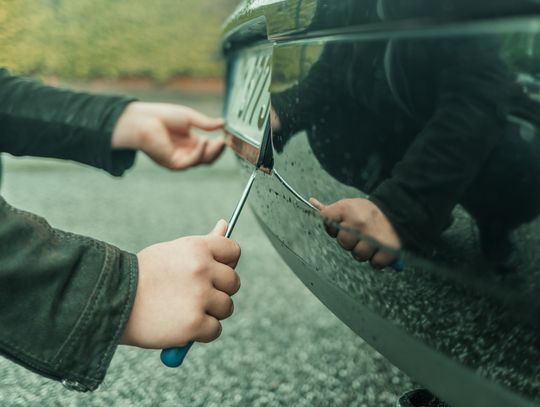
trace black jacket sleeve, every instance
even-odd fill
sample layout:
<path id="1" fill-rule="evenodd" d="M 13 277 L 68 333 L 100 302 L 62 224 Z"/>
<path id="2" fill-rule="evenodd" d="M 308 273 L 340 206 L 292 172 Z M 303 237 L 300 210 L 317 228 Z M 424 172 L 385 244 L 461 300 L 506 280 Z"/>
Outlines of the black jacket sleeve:
<path id="1" fill-rule="evenodd" d="M 111 245 L 89 238 L 72 234 L 51 228 L 45 220 L 35 215 L 12 208 L 0 197 L 0 354 L 37 373 L 61 381 L 79 391 L 94 390 L 101 383 L 128 321 L 135 296 L 137 284 L 137 259 L 135 255 L 124 252 Z"/>
<path id="2" fill-rule="evenodd" d="M 128 321 L 136 293 L 138 270 L 136 256 L 97 240 L 53 229 L 43 218 L 10 207 L 0 196 L 0 354 L 27 368 L 44 376 L 61 381 L 66 387 L 80 391 L 95 390 L 102 381 Z M 103 169 L 114 175 L 120 175 L 133 164 L 135 151 L 113 151 L 110 146 L 112 132 L 117 119 L 131 99 L 111 96 L 97 96 L 48 87 L 34 80 L 12 76 L 5 70 L 0 70 L 0 150 L 16 155 L 27 155 L 71 159 Z"/>
<path id="3" fill-rule="evenodd" d="M 442 232 L 451 212 L 482 168 L 488 157 L 501 139 L 509 107 L 508 94 L 509 73 L 505 62 L 501 57 L 499 44 L 491 39 L 480 38 L 476 40 L 459 41 L 455 40 L 433 42 L 428 54 L 436 61 L 427 68 L 434 76 L 434 86 L 436 93 L 434 112 L 406 152 L 402 160 L 394 167 L 391 178 L 385 180 L 369 198 L 384 212 L 398 232 L 406 248 L 430 249 Z M 415 72 L 407 55 L 409 50 L 405 41 L 396 53 L 393 64 L 400 67 L 401 72 Z M 399 82 L 403 84 L 411 81 L 412 74 Z M 441 52 L 436 47 L 452 50 L 452 52 Z M 410 110 L 414 110 L 414 103 L 409 103 Z"/>
<path id="4" fill-rule="evenodd" d="M 11 76 L 7 70 L 0 68 L 0 151 L 9 153 L 16 156 L 24 155 L 65 159 L 73 160 L 106 170 L 113 175 L 120 175 L 134 163 L 135 150 L 111 150 L 111 138 L 115 123 L 127 104 L 136 99 L 113 96 L 96 95 L 74 92 L 70 90 L 50 87 L 30 78 Z"/>

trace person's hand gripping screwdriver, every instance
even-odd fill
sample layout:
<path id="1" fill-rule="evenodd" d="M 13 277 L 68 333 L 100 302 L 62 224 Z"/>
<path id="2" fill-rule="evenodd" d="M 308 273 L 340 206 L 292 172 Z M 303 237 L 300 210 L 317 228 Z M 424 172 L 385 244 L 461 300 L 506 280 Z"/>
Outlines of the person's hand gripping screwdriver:
<path id="1" fill-rule="evenodd" d="M 232 240 L 224 237 L 226 231 L 227 223 L 221 220 L 210 234 L 203 236 L 190 236 L 148 247 L 137 254 L 139 265 L 139 278 L 135 300 L 131 314 L 120 343 L 144 348 L 157 349 L 184 346 L 190 341 L 211 342 L 220 336 L 222 328 L 219 321 L 228 317 L 233 313 L 234 306 L 230 297 L 237 292 L 240 286 L 240 278 L 234 270 L 238 262 L 241 253 L 239 245 Z"/>
<path id="2" fill-rule="evenodd" d="M 167 367 L 179 367 L 182 363 L 194 342 L 190 341 L 186 346 L 180 347 L 176 347 L 165 349 L 161 352 L 161 360 Z M 252 174 L 232 216 L 224 236 L 226 238 L 230 237 L 251 189 L 258 170 L 256 168 Z"/>

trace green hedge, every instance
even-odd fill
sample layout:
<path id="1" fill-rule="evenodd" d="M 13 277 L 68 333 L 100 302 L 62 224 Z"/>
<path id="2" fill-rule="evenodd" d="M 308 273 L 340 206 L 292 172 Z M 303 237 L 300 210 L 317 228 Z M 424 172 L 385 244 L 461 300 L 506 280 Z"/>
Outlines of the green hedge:
<path id="1" fill-rule="evenodd" d="M 180 76 L 205 77 L 221 76 L 223 69 L 220 44 L 221 24 L 237 5 L 237 0 L 5 0 L 0 0 L 0 66 L 6 66 L 15 73 L 31 73 L 39 76 L 54 74 L 70 79 L 85 79 L 95 77 L 151 76 L 159 80 Z"/>

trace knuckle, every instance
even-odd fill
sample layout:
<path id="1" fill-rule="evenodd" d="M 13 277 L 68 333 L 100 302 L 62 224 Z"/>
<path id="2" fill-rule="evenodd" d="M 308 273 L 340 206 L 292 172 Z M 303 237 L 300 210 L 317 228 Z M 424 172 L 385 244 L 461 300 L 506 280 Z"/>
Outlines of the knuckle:
<path id="1" fill-rule="evenodd" d="M 240 258 L 241 254 L 241 248 L 239 244 L 235 241 L 233 241 L 234 243 L 233 248 L 234 246 L 233 253 L 234 251 L 234 256 L 238 259 Z"/>
<path id="2" fill-rule="evenodd" d="M 223 328 L 222 327 L 221 323 L 217 322 L 217 327 L 216 327 L 214 339 L 216 339 L 220 337 L 222 333 Z"/>
<path id="3" fill-rule="evenodd" d="M 373 259 L 370 261 L 370 265 L 374 268 L 378 270 L 382 270 L 385 266 L 382 262 L 378 260 Z"/>
<path id="4" fill-rule="evenodd" d="M 241 287 L 241 280 L 240 276 L 236 273 L 235 272 L 236 276 L 236 285 L 235 289 L 236 287 L 235 293 L 238 292 Z"/>
<path id="5" fill-rule="evenodd" d="M 190 314 L 188 326 L 191 331 L 195 332 L 199 331 L 202 326 L 203 326 L 205 318 L 205 314 L 196 312 L 191 315 Z"/>
<path id="6" fill-rule="evenodd" d="M 200 277 L 204 277 L 206 274 L 208 269 L 205 262 L 199 260 L 195 262 L 190 270 L 190 274 L 194 277 L 198 278 Z"/>
<path id="7" fill-rule="evenodd" d="M 220 322 L 216 320 L 214 320 L 214 321 L 209 328 L 205 337 L 202 341 L 203 342 L 207 343 L 212 341 L 220 337 L 222 332 L 222 326 Z"/>
<path id="8" fill-rule="evenodd" d="M 230 303 L 230 304 L 228 312 L 226 317 L 225 318 L 231 317 L 234 312 L 234 302 L 231 298 Z"/>
<path id="9" fill-rule="evenodd" d="M 367 261 L 367 259 L 363 257 L 360 253 L 353 251 L 352 254 L 353 258 L 359 262 L 363 262 Z"/>

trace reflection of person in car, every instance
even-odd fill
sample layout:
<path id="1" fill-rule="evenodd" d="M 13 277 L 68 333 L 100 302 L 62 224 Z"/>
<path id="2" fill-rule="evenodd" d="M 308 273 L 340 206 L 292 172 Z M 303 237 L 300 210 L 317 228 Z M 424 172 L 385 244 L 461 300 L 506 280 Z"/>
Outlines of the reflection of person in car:
<path id="1" fill-rule="evenodd" d="M 510 237 L 512 230 L 537 216 L 540 211 L 540 141 L 536 127 L 535 106 L 512 81 L 496 38 L 485 36 L 470 37 L 382 40 L 328 43 L 306 77 L 285 92 L 272 95 L 274 143 L 278 153 L 296 132 L 306 130 L 314 154 L 325 169 L 339 181 L 356 187 L 370 195 L 368 199 L 342 200 L 327 207 L 314 200 L 322 215 L 392 248 L 406 248 L 427 252 L 451 221 L 451 211 L 459 202 L 475 219 L 480 231 L 481 245 L 485 259 L 504 271 L 516 266 L 516 252 Z M 380 0 L 378 10 L 371 10 L 362 2 L 338 2 L 317 12 L 311 29 L 325 28 L 324 21 L 334 21 L 340 16 L 350 25 L 385 19 L 397 19 L 411 11 L 402 5 L 398 12 L 391 7 L 398 2 Z M 353 237 L 345 231 L 329 230 L 359 261 L 370 261 L 375 268 L 383 268 L 394 260 L 391 255 Z M 528 129 L 528 137 L 523 136 L 523 125 Z"/>

